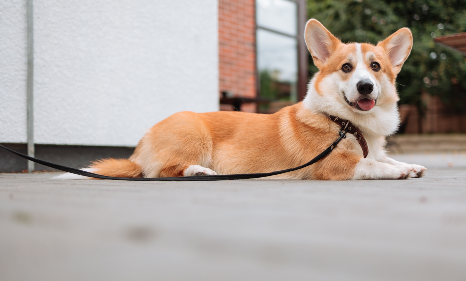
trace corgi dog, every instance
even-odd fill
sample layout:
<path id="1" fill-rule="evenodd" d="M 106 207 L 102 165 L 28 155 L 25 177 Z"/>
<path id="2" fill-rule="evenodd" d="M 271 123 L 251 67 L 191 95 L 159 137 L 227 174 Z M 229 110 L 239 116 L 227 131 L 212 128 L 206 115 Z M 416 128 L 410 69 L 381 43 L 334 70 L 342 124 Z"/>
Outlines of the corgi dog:
<path id="1" fill-rule="evenodd" d="M 282 109 L 274 114 L 256 114 L 240 112 L 215 112 L 205 113 L 183 112 L 177 113 L 156 124 L 143 136 L 130 159 L 106 159 L 95 162 L 90 168 L 84 170 L 107 176 L 120 177 L 178 177 L 200 175 L 263 173 L 296 167 L 308 162 L 328 147 L 338 138 L 341 127 L 328 117 L 350 121 L 363 136 L 348 133 L 327 157 L 308 167 L 267 178 L 278 179 L 339 180 L 362 179 L 402 179 L 422 177 L 426 170 L 423 166 L 398 162 L 388 157 L 384 151 L 385 137 L 396 132 L 400 122 L 397 104 L 399 99 L 395 85 L 395 80 L 410 52 L 413 44 L 412 32 L 407 28 L 402 28 L 376 45 L 365 43 L 343 43 L 333 35 L 318 20 L 312 19 L 307 22 L 304 35 L 306 44 L 319 71 L 314 76 L 308 86 L 308 91 L 304 101 Z M 367 156 L 360 141 L 361 136 L 365 141 Z M 60 178 L 75 178 L 80 176 L 66 175 Z"/>

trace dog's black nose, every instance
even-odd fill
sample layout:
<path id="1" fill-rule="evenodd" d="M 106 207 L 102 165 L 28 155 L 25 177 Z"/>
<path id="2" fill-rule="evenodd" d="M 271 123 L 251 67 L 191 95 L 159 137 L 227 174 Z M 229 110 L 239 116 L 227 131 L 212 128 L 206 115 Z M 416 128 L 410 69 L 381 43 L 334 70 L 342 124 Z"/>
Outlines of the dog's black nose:
<path id="1" fill-rule="evenodd" d="M 356 86 L 357 86 L 358 92 L 363 95 L 367 95 L 371 93 L 372 93 L 373 89 L 373 84 L 370 80 L 366 79 L 359 81 Z"/>

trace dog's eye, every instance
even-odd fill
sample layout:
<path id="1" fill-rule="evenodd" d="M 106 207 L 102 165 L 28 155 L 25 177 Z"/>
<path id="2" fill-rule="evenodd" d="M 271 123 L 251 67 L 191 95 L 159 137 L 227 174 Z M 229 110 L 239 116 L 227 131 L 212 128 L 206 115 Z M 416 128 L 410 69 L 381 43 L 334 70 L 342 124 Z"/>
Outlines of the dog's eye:
<path id="1" fill-rule="evenodd" d="M 343 64 L 343 65 L 341 69 L 343 72 L 348 73 L 352 70 L 352 65 L 348 63 L 347 63 Z"/>
<path id="2" fill-rule="evenodd" d="M 380 64 L 376 62 L 372 62 L 371 65 L 372 70 L 377 72 L 378 71 L 381 69 Z"/>

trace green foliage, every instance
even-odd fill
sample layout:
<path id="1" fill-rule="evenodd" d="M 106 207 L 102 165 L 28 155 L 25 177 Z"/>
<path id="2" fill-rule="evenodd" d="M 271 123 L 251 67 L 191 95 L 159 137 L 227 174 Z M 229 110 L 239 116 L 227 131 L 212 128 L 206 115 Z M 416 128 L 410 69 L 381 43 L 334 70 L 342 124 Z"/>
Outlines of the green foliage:
<path id="1" fill-rule="evenodd" d="M 268 70 L 261 70 L 259 74 L 261 97 L 266 98 L 272 99 L 276 99 L 278 97 L 279 93 L 278 89 L 274 86 L 274 82 L 276 82 L 272 77 L 269 72 Z"/>
<path id="2" fill-rule="evenodd" d="M 400 103 L 416 105 L 419 109 L 423 108 L 421 97 L 422 92 L 440 96 L 445 103 L 465 108 L 466 86 L 466 59 L 459 53 L 435 44 L 433 38 L 438 36 L 462 32 L 466 31 L 466 0 L 443 0 L 439 1 L 427 0 L 308 0 L 308 17 L 317 19 L 333 33 L 344 42 L 368 42 L 374 44 L 384 39 L 400 28 L 407 27 L 411 29 L 414 39 L 414 45 L 411 54 L 397 78 L 398 89 L 401 99 Z M 312 64 L 309 69 L 312 74 L 319 70 Z"/>

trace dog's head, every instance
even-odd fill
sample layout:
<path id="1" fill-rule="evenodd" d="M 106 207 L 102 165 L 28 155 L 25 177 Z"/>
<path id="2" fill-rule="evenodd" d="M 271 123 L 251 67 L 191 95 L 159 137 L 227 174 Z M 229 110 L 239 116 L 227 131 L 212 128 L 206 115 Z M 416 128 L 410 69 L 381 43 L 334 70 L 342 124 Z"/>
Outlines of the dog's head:
<path id="1" fill-rule="evenodd" d="M 312 103 L 313 109 L 331 114 L 333 113 L 351 120 L 358 119 L 366 119 L 379 112 L 396 109 L 396 103 L 399 99 L 395 87 L 395 79 L 405 61 L 409 55 L 413 44 L 411 31 L 407 28 L 400 29 L 383 41 L 379 42 L 376 46 L 365 43 L 354 43 L 344 44 L 327 30 L 319 21 L 312 19 L 307 22 L 305 33 L 305 40 L 315 64 L 319 70 L 311 82 L 309 93 L 314 94 L 306 97 L 308 103 Z"/>

